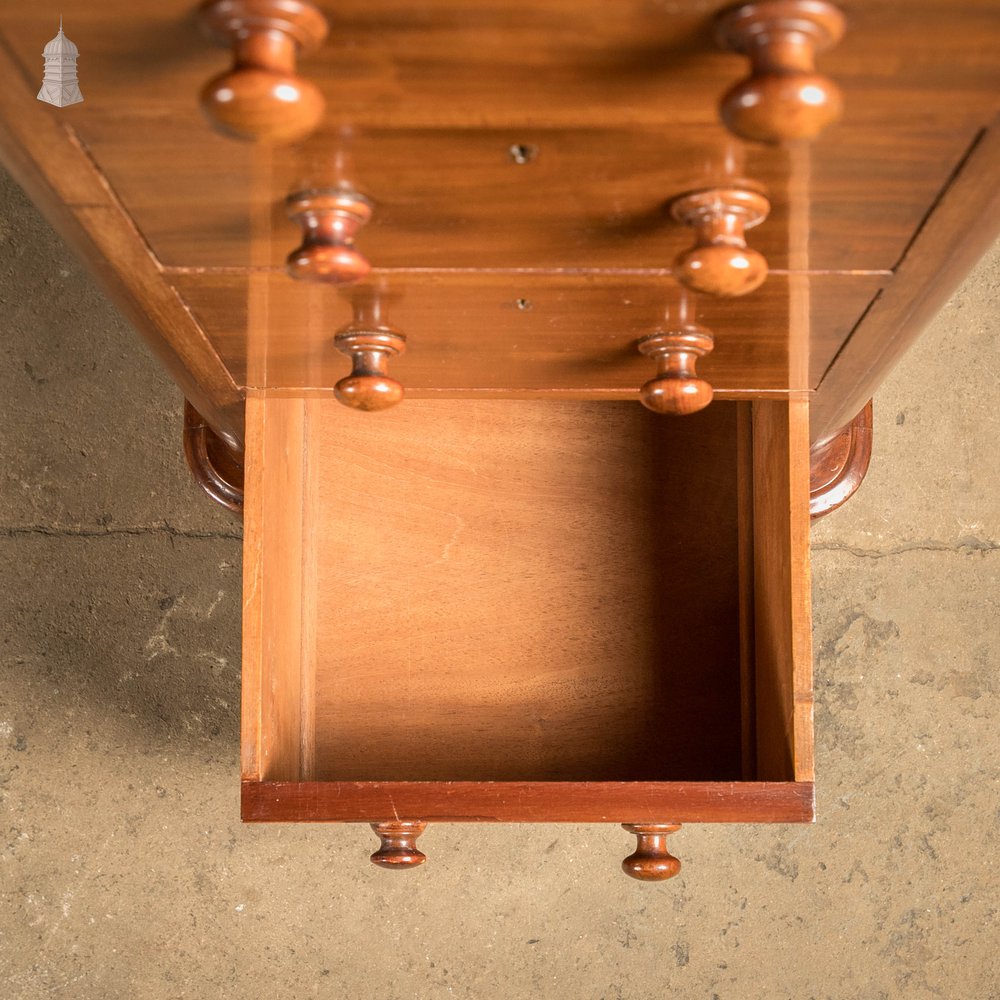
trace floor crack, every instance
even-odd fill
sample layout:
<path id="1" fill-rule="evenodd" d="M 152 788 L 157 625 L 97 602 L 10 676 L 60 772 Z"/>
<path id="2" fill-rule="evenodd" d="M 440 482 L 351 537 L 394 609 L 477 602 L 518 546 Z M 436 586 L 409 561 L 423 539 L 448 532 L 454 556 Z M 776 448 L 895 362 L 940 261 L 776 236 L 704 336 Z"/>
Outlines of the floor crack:
<path id="1" fill-rule="evenodd" d="M 242 534 L 238 532 L 183 530 L 164 522 L 159 524 L 139 526 L 105 527 L 26 525 L 7 526 L 0 528 L 0 535 L 10 538 L 37 535 L 52 537 L 97 538 L 120 536 L 135 536 L 164 535 L 173 538 L 242 540 Z"/>
<path id="2" fill-rule="evenodd" d="M 835 542 L 815 544 L 811 546 L 812 551 L 840 551 L 862 558 L 878 559 L 916 551 L 929 552 L 950 552 L 966 554 L 983 554 L 1000 550 L 1000 542 L 974 538 L 964 538 L 955 543 L 950 543 L 935 541 L 924 541 L 909 543 L 885 550 L 872 550 Z"/>

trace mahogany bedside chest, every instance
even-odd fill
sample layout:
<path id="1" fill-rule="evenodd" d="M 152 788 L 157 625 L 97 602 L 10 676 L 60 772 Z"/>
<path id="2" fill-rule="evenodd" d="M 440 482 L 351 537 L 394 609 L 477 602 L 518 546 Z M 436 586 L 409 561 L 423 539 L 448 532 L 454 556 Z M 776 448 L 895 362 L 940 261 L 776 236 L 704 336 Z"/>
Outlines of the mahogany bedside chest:
<path id="1" fill-rule="evenodd" d="M 881 380 L 1000 230 L 1000 13 L 985 0 L 858 1 L 758 0 L 732 7 L 722 2 L 413 0 L 167 0 L 154 4 L 65 0 L 57 12 L 25 4 L 0 14 L 0 158 L 90 267 L 186 394 L 185 454 L 200 485 L 244 522 L 242 809 L 245 821 L 371 822 L 381 842 L 371 860 L 401 870 L 425 861 L 417 840 L 428 822 L 620 822 L 637 840 L 623 869 L 640 880 L 667 879 L 680 868 L 666 837 L 688 822 L 810 822 L 814 814 L 809 522 L 845 502 L 862 481 L 872 449 L 870 398 Z M 81 99 L 59 105 L 59 66 L 77 52 Z"/>

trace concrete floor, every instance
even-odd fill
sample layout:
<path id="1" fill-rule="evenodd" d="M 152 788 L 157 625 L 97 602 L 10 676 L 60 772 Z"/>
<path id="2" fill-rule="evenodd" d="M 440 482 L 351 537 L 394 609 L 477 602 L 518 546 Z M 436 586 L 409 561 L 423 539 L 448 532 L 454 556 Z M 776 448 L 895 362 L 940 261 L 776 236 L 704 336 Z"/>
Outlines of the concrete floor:
<path id="1" fill-rule="evenodd" d="M 984 998 L 1000 996 L 997 692 L 1000 544 L 1000 423 L 997 382 L 1000 252 L 984 261 L 876 398 L 876 452 L 869 479 L 855 500 L 814 529 L 818 822 L 810 827 L 689 826 L 673 839 L 685 869 L 677 879 L 655 887 L 628 880 L 617 869 L 632 840 L 616 826 L 432 826 L 421 841 L 431 860 L 419 871 L 392 875 L 366 863 L 373 839 L 366 826 L 241 826 L 238 817 L 240 531 L 192 485 L 180 454 L 182 398 L 20 192 L 4 177 L 0 192 L 0 302 L 3 318 L 0 559 L 0 996 L 7 998 L 189 998 L 418 997 L 739 998 Z"/>

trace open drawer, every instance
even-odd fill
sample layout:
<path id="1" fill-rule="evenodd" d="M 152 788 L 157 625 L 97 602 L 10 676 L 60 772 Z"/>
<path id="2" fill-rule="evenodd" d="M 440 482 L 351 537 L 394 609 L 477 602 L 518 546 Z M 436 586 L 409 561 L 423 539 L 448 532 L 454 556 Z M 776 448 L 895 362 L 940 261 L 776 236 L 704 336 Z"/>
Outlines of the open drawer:
<path id="1" fill-rule="evenodd" d="M 247 821 L 366 821 L 377 825 L 384 847 L 372 860 L 404 866 L 423 859 L 412 840 L 425 821 L 612 821 L 633 825 L 641 844 L 628 869 L 640 877 L 665 877 L 663 832 L 682 822 L 793 822 L 813 819 L 812 716 L 808 542 L 808 403 L 799 400 L 718 402 L 682 420 L 657 416 L 634 402 L 412 400 L 382 414 L 359 413 L 324 398 L 251 397 L 247 402 L 242 765 L 242 814 Z"/>

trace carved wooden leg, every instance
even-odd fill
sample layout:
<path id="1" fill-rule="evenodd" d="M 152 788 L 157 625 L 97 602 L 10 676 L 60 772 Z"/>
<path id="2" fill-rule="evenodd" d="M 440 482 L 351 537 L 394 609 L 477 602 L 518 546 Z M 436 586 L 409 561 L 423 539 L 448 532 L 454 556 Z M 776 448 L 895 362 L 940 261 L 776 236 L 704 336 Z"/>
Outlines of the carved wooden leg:
<path id="1" fill-rule="evenodd" d="M 847 501 L 859 488 L 868 470 L 872 451 L 872 403 L 870 400 L 861 412 L 835 436 L 813 447 L 810 454 L 810 515 L 814 520 L 837 509 Z"/>
<path id="2" fill-rule="evenodd" d="M 185 401 L 183 440 L 185 456 L 195 480 L 210 498 L 242 517 L 244 493 L 244 460 L 242 452 L 236 452 L 212 430 L 189 402 Z"/>
<path id="3" fill-rule="evenodd" d="M 390 821 L 386 822 L 371 823 L 371 828 L 379 836 L 381 843 L 380 848 L 369 857 L 373 863 L 381 867 L 394 870 L 402 870 L 416 867 L 426 862 L 426 857 L 416 846 L 416 841 L 426 828 L 426 823 L 419 821 Z"/>
<path id="4" fill-rule="evenodd" d="M 632 878 L 644 881 L 663 881 L 677 875 L 681 868 L 681 861 L 669 853 L 666 836 L 680 829 L 680 824 L 622 824 L 625 830 L 637 836 L 637 848 L 635 852 L 624 859 L 622 863 L 622 870 Z"/>

